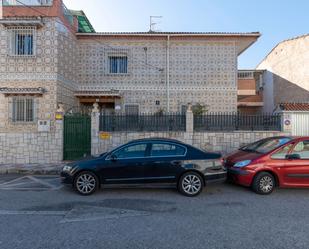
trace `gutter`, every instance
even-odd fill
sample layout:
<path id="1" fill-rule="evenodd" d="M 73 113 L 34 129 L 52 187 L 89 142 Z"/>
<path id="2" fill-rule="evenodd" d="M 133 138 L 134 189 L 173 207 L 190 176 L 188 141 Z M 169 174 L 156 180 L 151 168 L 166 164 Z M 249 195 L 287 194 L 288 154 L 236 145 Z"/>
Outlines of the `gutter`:
<path id="1" fill-rule="evenodd" d="M 260 37 L 262 33 L 248 33 L 240 34 L 234 33 L 229 34 L 219 33 L 191 33 L 181 34 L 183 33 L 176 34 L 170 33 L 172 34 L 166 33 L 158 33 L 155 32 L 151 33 L 76 33 L 77 36 L 157 36 L 166 37 L 167 35 L 170 37 L 184 36 L 185 37 L 195 36 L 214 37 Z"/>

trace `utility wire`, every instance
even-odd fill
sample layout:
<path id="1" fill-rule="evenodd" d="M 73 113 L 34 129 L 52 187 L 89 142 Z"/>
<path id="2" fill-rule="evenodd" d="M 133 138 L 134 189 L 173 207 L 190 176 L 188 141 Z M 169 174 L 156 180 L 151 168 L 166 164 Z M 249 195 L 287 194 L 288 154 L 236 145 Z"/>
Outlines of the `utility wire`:
<path id="1" fill-rule="evenodd" d="M 28 5 L 24 3 L 19 0 L 14 0 L 17 2 L 25 7 L 26 7 L 40 14 L 41 16 L 49 18 L 48 17 L 50 16 L 48 16 L 42 12 L 33 7 Z M 155 69 L 156 69 L 161 72 L 161 71 L 165 69 L 149 64 L 148 62 L 142 62 L 136 61 L 141 65 L 151 67 Z M 115 50 L 122 50 L 111 46 L 107 44 L 104 44 L 100 41 L 96 39 L 91 39 L 101 45 L 105 46 L 110 49 Z M 62 25 L 66 25 L 64 23 L 59 21 L 56 18 L 55 21 L 56 22 Z M 62 37 L 64 37 L 70 41 L 71 43 L 71 40 L 65 36 Z"/>

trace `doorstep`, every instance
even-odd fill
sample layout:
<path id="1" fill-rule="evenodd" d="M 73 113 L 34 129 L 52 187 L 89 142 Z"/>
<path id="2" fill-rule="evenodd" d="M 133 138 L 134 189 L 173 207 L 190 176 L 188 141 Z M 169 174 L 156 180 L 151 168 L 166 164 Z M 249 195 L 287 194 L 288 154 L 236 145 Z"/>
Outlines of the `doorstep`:
<path id="1" fill-rule="evenodd" d="M 65 163 L 61 163 L 57 164 L 0 164 L 0 174 L 22 174 L 41 175 L 58 175 L 63 167 Z"/>

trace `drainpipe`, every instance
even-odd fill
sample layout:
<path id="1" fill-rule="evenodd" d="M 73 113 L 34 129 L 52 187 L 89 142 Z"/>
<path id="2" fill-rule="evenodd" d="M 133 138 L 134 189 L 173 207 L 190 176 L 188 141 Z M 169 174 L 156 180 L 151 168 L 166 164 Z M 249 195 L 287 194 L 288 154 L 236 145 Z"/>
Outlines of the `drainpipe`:
<path id="1" fill-rule="evenodd" d="M 0 19 L 3 19 L 3 2 L 4 1 L 0 0 Z"/>
<path id="2" fill-rule="evenodd" d="M 167 111 L 169 114 L 170 110 L 170 84 L 169 79 L 170 81 L 169 73 L 170 57 L 169 59 L 170 55 L 170 35 L 167 35 L 167 43 L 166 60 L 166 80 L 167 96 Z"/>

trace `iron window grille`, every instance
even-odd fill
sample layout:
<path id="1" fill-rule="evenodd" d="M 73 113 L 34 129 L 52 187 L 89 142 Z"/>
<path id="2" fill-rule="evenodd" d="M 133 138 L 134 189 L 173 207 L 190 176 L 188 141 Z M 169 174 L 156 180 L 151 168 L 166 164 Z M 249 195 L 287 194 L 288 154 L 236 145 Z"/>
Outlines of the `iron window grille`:
<path id="1" fill-rule="evenodd" d="M 104 62 L 103 60 L 104 66 L 104 74 L 108 76 L 127 76 L 129 75 L 131 70 L 132 70 L 132 57 L 130 49 L 124 48 L 118 47 L 120 48 L 114 47 L 116 48 L 109 48 L 104 50 Z"/>
<path id="2" fill-rule="evenodd" d="M 7 29 L 9 36 L 8 34 L 9 42 L 9 52 L 10 56 L 27 57 L 36 55 L 36 27 L 10 27 Z"/>
<path id="3" fill-rule="evenodd" d="M 108 57 L 109 65 L 109 73 L 112 74 L 127 74 L 128 72 L 128 57 L 126 56 L 110 56 Z"/>
<path id="4" fill-rule="evenodd" d="M 25 122 L 30 123 L 35 121 L 35 102 L 33 98 L 27 97 L 13 97 L 12 104 L 12 122 L 16 123 L 19 122 Z"/>

